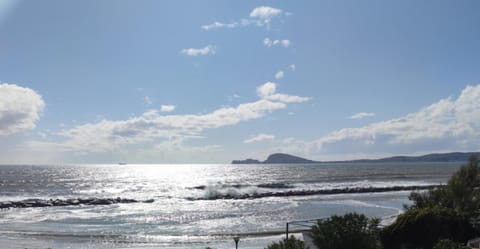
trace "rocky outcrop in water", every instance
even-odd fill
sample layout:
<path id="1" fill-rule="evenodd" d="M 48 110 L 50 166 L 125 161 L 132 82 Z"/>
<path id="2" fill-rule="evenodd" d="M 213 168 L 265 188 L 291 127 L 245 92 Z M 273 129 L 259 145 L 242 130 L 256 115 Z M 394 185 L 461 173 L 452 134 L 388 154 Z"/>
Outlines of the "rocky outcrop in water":
<path id="1" fill-rule="evenodd" d="M 252 159 L 246 159 L 244 160 L 234 160 L 233 159 L 232 164 L 260 164 L 263 162 L 258 161 L 260 160 Z"/>
<path id="2" fill-rule="evenodd" d="M 120 203 L 136 203 L 140 202 L 147 203 L 151 203 L 155 201 L 152 199 L 140 201 L 133 199 L 123 198 L 117 197 L 119 198 L 84 198 L 62 199 L 51 199 L 47 200 L 39 199 L 28 199 L 20 201 L 8 201 L 0 202 L 0 209 L 13 208 L 24 208 L 45 207 L 66 206 L 89 205 L 108 205 Z"/>
<path id="3" fill-rule="evenodd" d="M 442 186 L 443 185 L 423 185 L 419 186 L 402 186 L 380 187 L 354 188 L 323 189 L 319 190 L 296 190 L 281 192 L 266 192 L 262 193 L 242 194 L 238 195 L 232 194 L 218 194 L 214 196 L 203 197 L 197 198 L 187 198 L 187 200 L 195 201 L 196 200 L 207 200 L 230 199 L 254 199 L 270 197 L 283 197 L 298 196 L 321 195 L 346 194 L 369 193 L 389 192 L 400 191 L 414 191 L 430 189 Z"/>
<path id="4" fill-rule="evenodd" d="M 266 183 L 254 185 L 244 184 L 223 184 L 219 183 L 218 185 L 213 185 L 209 186 L 205 185 L 200 185 L 192 187 L 187 187 L 187 189 L 204 190 L 205 190 L 210 187 L 215 188 L 219 188 L 217 187 L 224 188 L 234 188 L 238 189 L 243 188 L 254 187 L 272 189 L 282 189 L 295 188 L 292 185 L 284 183 Z"/>

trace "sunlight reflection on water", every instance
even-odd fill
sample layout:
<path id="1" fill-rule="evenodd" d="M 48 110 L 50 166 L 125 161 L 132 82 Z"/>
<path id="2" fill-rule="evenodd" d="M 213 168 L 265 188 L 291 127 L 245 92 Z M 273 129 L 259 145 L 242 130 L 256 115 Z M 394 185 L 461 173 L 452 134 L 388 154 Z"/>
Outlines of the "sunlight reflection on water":
<path id="1" fill-rule="evenodd" d="M 387 165 L 349 164 L 323 164 L 319 165 L 81 165 L 59 166 L 0 166 L 0 200 L 10 200 L 30 198 L 122 197 L 143 200 L 154 198 L 154 203 L 117 204 L 106 206 L 77 206 L 0 210 L 0 234 L 7 239 L 27 233 L 27 238 L 55 243 L 64 243 L 74 248 L 87 240 L 97 244 L 96 248 L 149 247 L 154 245 L 171 248 L 205 247 L 213 240 L 216 249 L 228 245 L 231 234 L 282 230 L 286 221 L 315 218 L 355 211 L 378 217 L 395 215 L 400 212 L 403 204 L 407 203 L 408 191 L 381 193 L 298 196 L 235 200 L 205 200 L 191 201 L 186 198 L 211 197 L 218 195 L 238 195 L 257 193 L 354 187 L 436 184 L 445 181 L 458 166 L 457 164 L 391 164 Z M 258 245 L 273 237 L 264 236 L 242 240 L 244 246 L 250 245 L 254 248 L 264 248 Z"/>

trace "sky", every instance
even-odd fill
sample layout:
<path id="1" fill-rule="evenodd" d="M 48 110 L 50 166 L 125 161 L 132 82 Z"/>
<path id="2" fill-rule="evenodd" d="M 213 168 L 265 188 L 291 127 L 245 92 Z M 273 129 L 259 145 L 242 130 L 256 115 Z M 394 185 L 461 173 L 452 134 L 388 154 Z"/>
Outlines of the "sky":
<path id="1" fill-rule="evenodd" d="M 316 160 L 340 160 L 459 151 L 480 151 L 480 1 L 472 0 L 383 1 L 377 0 L 355 1 L 182 1 L 127 0 L 43 1 L 0 0 L 0 164 L 118 163 L 227 163 L 232 160 L 249 158 L 264 159 L 271 153 L 283 152 Z"/>

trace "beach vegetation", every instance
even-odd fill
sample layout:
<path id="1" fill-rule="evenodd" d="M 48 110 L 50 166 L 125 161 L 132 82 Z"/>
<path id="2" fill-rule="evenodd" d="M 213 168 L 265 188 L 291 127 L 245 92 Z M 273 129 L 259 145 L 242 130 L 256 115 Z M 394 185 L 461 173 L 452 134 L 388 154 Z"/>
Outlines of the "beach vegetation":
<path id="1" fill-rule="evenodd" d="M 268 246 L 266 249 L 308 249 L 310 248 L 305 245 L 305 242 L 293 236 L 290 236 L 288 239 L 286 238 L 278 242 L 275 242 L 269 245 Z"/>
<path id="2" fill-rule="evenodd" d="M 382 234 L 382 240 L 384 247 L 388 249 L 405 248 L 419 248 L 430 249 L 438 246 L 438 248 L 457 248 L 448 246 L 454 246 L 452 243 L 464 243 L 468 240 L 479 235 L 480 229 L 480 172 L 479 161 L 477 157 L 472 156 L 466 165 L 461 166 L 451 177 L 445 186 L 441 186 L 424 192 L 414 192 L 410 194 L 409 199 L 414 203 L 406 208 L 406 212 L 400 215 L 393 224 L 383 229 Z M 441 240 L 448 239 L 451 243 Z"/>
<path id="3" fill-rule="evenodd" d="M 458 214 L 450 209 L 435 207 L 431 208 L 411 209 L 400 215 L 393 224 L 384 228 L 381 236 L 384 247 L 389 249 L 412 248 L 418 248 L 431 249 L 441 239 L 449 239 L 455 242 L 463 243 L 477 234 L 474 228 L 467 217 Z"/>
<path id="4" fill-rule="evenodd" d="M 314 244 L 319 248 L 326 249 L 349 249 L 353 248 L 360 249 L 378 249 L 382 247 L 379 238 L 380 228 L 378 227 L 380 220 L 376 218 L 369 218 L 362 214 L 353 213 L 349 213 L 342 216 L 338 216 L 336 215 L 324 220 L 320 220 L 316 225 L 312 227 L 312 236 Z"/>
<path id="5" fill-rule="evenodd" d="M 408 209 L 414 209 L 432 207 L 440 207 L 454 210 L 457 214 L 472 216 L 477 215 L 478 210 L 480 210 L 480 172 L 479 161 L 476 156 L 472 156 L 467 164 L 463 166 L 456 172 L 452 176 L 448 181 L 447 185 L 433 189 L 423 193 L 414 192 L 410 195 L 409 199 L 413 201 L 413 205 L 409 206 Z"/>
<path id="6" fill-rule="evenodd" d="M 446 239 L 438 241 L 434 246 L 433 249 L 470 249 L 470 248 L 459 243 Z"/>

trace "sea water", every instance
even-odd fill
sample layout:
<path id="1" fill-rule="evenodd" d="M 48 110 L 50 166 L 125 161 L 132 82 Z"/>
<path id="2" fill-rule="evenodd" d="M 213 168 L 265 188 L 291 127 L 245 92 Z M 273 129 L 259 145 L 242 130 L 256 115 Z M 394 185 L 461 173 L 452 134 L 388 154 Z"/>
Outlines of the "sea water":
<path id="1" fill-rule="evenodd" d="M 0 248 L 206 248 L 234 248 L 233 236 L 240 235 L 239 248 L 264 248 L 270 243 L 282 238 L 286 222 L 322 218 L 335 214 L 354 212 L 362 213 L 370 217 L 381 217 L 384 223 L 390 222 L 403 211 L 403 206 L 411 204 L 408 199 L 409 191 L 380 192 L 349 194 L 345 193 L 338 194 L 269 196 L 270 193 L 289 192 L 296 193 L 311 190 L 339 190 L 351 188 L 373 188 L 395 186 L 415 186 L 444 184 L 461 163 L 323 163 L 319 164 L 277 165 L 59 165 L 0 165 L 0 201 L 13 201 L 34 198 L 43 199 L 97 197 L 113 198 L 119 197 L 140 200 L 155 199 L 153 203 L 134 203 L 97 206 L 76 206 L 0 209 Z M 252 196 L 261 193 L 263 198 L 234 198 L 248 195 Z"/>

